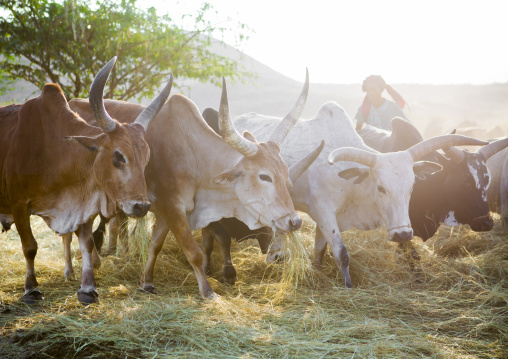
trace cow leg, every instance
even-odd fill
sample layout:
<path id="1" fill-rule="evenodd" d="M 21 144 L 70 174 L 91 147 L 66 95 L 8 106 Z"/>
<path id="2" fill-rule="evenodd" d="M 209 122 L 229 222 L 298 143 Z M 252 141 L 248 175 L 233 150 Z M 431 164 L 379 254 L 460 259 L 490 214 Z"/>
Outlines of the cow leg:
<path id="1" fill-rule="evenodd" d="M 98 301 L 98 294 L 96 290 L 96 285 L 93 272 L 92 259 L 92 253 L 95 247 L 94 245 L 92 229 L 92 222 L 90 219 L 89 221 L 79 226 L 77 231 L 75 232 L 78 237 L 82 258 L 82 272 L 81 285 L 77 293 L 79 301 L 84 305 L 92 304 Z"/>
<path id="2" fill-rule="evenodd" d="M 231 245 L 231 237 L 229 234 L 219 222 L 213 222 L 207 227 L 211 232 L 218 243 L 223 257 L 223 276 L 222 281 L 229 284 L 234 285 L 236 281 L 236 271 L 232 263 L 231 255 L 230 251 Z M 212 244 L 213 247 L 213 241 Z"/>
<path id="3" fill-rule="evenodd" d="M 73 266 L 72 265 L 71 252 L 72 232 L 68 233 L 61 236 L 63 241 L 64 253 L 64 261 L 65 265 L 64 272 L 64 276 L 65 280 L 69 280 L 73 278 L 74 274 Z"/>
<path id="4" fill-rule="evenodd" d="M 261 250 L 262 254 L 266 254 L 270 245 L 272 239 L 272 235 L 271 230 L 269 233 L 264 231 L 259 233 L 256 237 Z"/>
<path id="5" fill-rule="evenodd" d="M 174 212 L 169 222 L 172 231 L 175 236 L 180 247 L 183 251 L 187 259 L 193 268 L 197 278 L 200 294 L 203 299 L 209 298 L 213 298 L 216 296 L 213 290 L 207 281 L 205 273 L 203 269 L 203 256 L 199 246 L 193 237 L 184 213 L 177 213 L 175 216 Z"/>
<path id="6" fill-rule="evenodd" d="M 150 245 L 150 251 L 149 256 L 143 277 L 141 283 L 143 290 L 154 291 L 153 280 L 153 273 L 156 257 L 162 247 L 165 238 L 170 227 L 180 247 L 183 251 L 187 259 L 193 268 L 197 278 L 199 287 L 200 294 L 202 298 L 211 298 L 216 296 L 208 282 L 203 267 L 203 256 L 201 250 L 193 237 L 187 221 L 186 216 L 183 212 L 174 209 L 168 212 L 172 214 L 167 222 L 156 216 L 156 223 L 154 227 L 152 241 Z"/>
<path id="7" fill-rule="evenodd" d="M 117 251 L 117 242 L 119 236 L 120 238 L 120 251 L 119 255 L 123 256 L 129 253 L 128 242 L 128 217 L 124 213 L 120 212 L 114 217 L 110 220 L 109 225 L 109 242 L 107 255 L 116 255 Z"/>
<path id="8" fill-rule="evenodd" d="M 314 255 L 314 266 L 318 269 L 322 268 L 322 263 L 327 246 L 327 244 L 326 240 L 317 227 L 316 230 L 315 240 Z"/>
<path id="9" fill-rule="evenodd" d="M 316 219 L 317 226 L 316 230 L 315 249 L 315 263 L 317 266 L 321 265 L 325 247 L 327 246 L 323 244 L 324 240 L 328 244 L 331 253 L 339 269 L 345 286 L 351 289 L 352 285 L 349 272 L 349 254 L 342 240 L 336 218 L 333 214 L 318 212 L 318 215 L 312 217 Z"/>
<path id="10" fill-rule="evenodd" d="M 202 241 L 203 263 L 203 268 L 206 275 L 211 275 L 211 256 L 213 249 L 214 242 L 214 238 L 211 230 L 208 226 L 202 229 Z"/>
<path id="11" fill-rule="evenodd" d="M 92 251 L 92 258 L 91 256 L 92 264 L 93 268 L 96 269 L 100 268 L 101 264 L 101 261 L 100 256 L 95 246 L 95 242 Z M 93 239 L 93 232 L 92 234 L 92 241 Z"/>
<path id="12" fill-rule="evenodd" d="M 139 283 L 142 291 L 151 293 L 156 294 L 155 287 L 153 283 L 153 276 L 155 264 L 156 259 L 162 247 L 166 237 L 169 231 L 169 227 L 165 220 L 162 217 L 155 215 L 155 220 L 154 225 L 152 231 L 152 237 L 149 248 L 149 254 L 144 273 Z"/>
<path id="13" fill-rule="evenodd" d="M 102 216 L 100 216 L 100 221 L 99 225 L 95 231 L 93 233 L 94 243 L 98 254 L 100 254 L 104 241 L 104 235 L 105 235 L 107 219 Z"/>
<path id="14" fill-rule="evenodd" d="M 22 298 L 23 301 L 28 304 L 33 304 L 35 301 L 45 299 L 38 288 L 38 283 L 36 279 L 34 267 L 34 262 L 37 252 L 38 246 L 30 227 L 30 214 L 28 209 L 25 205 L 19 207 L 13 208 L 13 218 L 21 240 L 23 252 L 26 263 L 26 274 L 24 288 L 25 292 Z"/>
<path id="15" fill-rule="evenodd" d="M 112 255 L 116 255 L 117 245 L 117 239 L 119 231 L 119 224 L 118 226 L 119 221 L 117 217 L 116 216 L 109 220 L 109 238 L 108 249 L 106 253 L 107 256 Z"/>
<path id="16" fill-rule="evenodd" d="M 118 236 L 120 243 L 120 251 L 119 255 L 122 257 L 126 257 L 129 253 L 129 244 L 128 221 L 128 217 L 122 212 L 121 212 L 115 217 L 119 220 L 118 224 L 119 228 L 118 232 Z"/>

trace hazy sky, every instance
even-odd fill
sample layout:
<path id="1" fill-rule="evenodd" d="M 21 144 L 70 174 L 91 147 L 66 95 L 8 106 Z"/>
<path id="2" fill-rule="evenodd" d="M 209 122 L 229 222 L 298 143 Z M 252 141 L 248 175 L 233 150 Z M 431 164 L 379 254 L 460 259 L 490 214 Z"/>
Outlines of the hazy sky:
<path id="1" fill-rule="evenodd" d="M 218 13 L 213 20 L 223 24 L 229 16 L 232 25 L 238 21 L 245 23 L 254 31 L 240 49 L 247 54 L 277 71 L 300 82 L 307 66 L 312 82 L 329 83 L 359 83 L 369 74 L 381 74 L 388 83 L 431 83 L 435 84 L 458 83 L 483 84 L 497 82 L 508 82 L 508 1 L 504 0 L 435 0 L 416 1 L 408 0 L 327 0 L 298 1 L 274 0 L 212 0 L 212 6 Z M 194 13 L 204 1 L 200 0 L 149 0 L 137 2 L 143 6 L 154 5 L 160 14 L 168 12 L 175 21 L 183 13 Z"/>

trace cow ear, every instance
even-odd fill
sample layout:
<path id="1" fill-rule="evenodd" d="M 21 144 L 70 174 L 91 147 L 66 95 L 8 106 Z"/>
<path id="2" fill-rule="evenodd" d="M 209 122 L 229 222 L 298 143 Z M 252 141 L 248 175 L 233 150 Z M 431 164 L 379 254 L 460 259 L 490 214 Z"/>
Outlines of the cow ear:
<path id="1" fill-rule="evenodd" d="M 366 168 L 353 167 L 342 171 L 337 174 L 342 178 L 343 178 L 347 180 L 357 177 L 357 178 L 354 182 L 354 184 L 358 184 L 362 182 L 369 174 L 369 170 L 370 169 Z"/>
<path id="2" fill-rule="evenodd" d="M 82 145 L 86 148 L 93 152 L 94 151 L 95 151 L 102 146 L 106 134 L 102 134 L 96 137 L 78 136 L 68 136 L 64 138 L 67 140 L 73 140 Z"/>
<path id="3" fill-rule="evenodd" d="M 413 168 L 416 177 L 422 180 L 426 180 L 426 174 L 430 175 L 437 172 L 441 171 L 443 168 L 441 165 L 433 162 L 425 161 L 418 161 L 414 163 Z"/>
<path id="4" fill-rule="evenodd" d="M 248 131 L 244 131 L 243 133 L 243 137 L 251 142 L 256 143 L 254 144 L 258 144 L 258 142 L 254 136 L 255 135 L 253 135 L 249 132 Z"/>
<path id="5" fill-rule="evenodd" d="M 246 171 L 235 169 L 237 168 L 232 168 L 234 169 L 227 170 L 223 172 L 211 180 L 211 183 L 216 184 L 221 184 L 223 185 L 236 182 L 240 176 L 242 176 L 245 172 Z"/>

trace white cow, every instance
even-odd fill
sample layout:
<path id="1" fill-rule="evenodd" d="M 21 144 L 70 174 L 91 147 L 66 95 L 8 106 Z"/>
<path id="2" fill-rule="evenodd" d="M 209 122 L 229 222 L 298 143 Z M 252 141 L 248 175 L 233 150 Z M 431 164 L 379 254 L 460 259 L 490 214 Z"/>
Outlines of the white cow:
<path id="1" fill-rule="evenodd" d="M 406 242 L 414 236 L 408 213 L 409 200 L 416 176 L 423 179 L 428 174 L 440 170 L 441 166 L 431 162 L 418 162 L 424 155 L 439 148 L 462 145 L 484 145 L 486 142 L 455 135 L 437 137 L 420 143 L 405 151 L 388 153 L 380 153 L 367 146 L 356 132 L 352 122 L 344 110 L 333 101 L 323 104 L 314 119 L 308 120 L 300 119 L 287 136 L 281 150 L 282 158 L 290 165 L 295 163 L 324 139 L 325 147 L 318 158 L 295 183 L 290 193 L 296 209 L 308 213 L 317 224 L 315 242 L 315 266 L 320 266 L 328 244 L 341 273 L 344 284 L 348 287 L 352 287 L 349 272 L 349 255 L 341 237 L 341 232 L 353 227 L 365 230 L 373 229 L 383 226 L 387 229 L 390 240 L 398 242 Z M 234 121 L 235 127 L 241 131 L 248 130 L 261 140 L 266 140 L 281 119 L 250 113 L 238 117 Z"/>

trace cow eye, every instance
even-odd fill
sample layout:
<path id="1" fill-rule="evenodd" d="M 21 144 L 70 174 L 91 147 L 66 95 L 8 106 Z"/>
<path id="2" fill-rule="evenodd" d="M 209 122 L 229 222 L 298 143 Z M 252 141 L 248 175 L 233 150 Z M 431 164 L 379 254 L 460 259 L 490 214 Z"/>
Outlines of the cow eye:
<path id="1" fill-rule="evenodd" d="M 113 163 L 115 167 L 119 168 L 124 164 L 126 163 L 126 160 L 122 153 L 120 151 L 116 150 L 113 155 Z"/>
<path id="2" fill-rule="evenodd" d="M 259 177 L 262 181 L 266 181 L 267 182 L 272 183 L 272 180 L 270 176 L 264 174 L 260 174 L 262 175 L 259 175 Z"/>
<path id="3" fill-rule="evenodd" d="M 384 188 L 382 186 L 378 185 L 378 187 L 377 187 L 379 192 L 380 192 L 384 194 L 386 194 L 386 192 Z"/>

